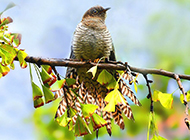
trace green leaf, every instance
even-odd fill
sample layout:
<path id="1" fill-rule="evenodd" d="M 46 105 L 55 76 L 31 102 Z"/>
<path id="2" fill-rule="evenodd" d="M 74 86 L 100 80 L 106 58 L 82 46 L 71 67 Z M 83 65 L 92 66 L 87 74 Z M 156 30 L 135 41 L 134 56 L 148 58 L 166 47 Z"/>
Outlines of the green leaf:
<path id="1" fill-rule="evenodd" d="M 123 70 L 115 70 L 121 75 L 125 72 Z"/>
<path id="2" fill-rule="evenodd" d="M 80 104 L 81 106 L 82 113 L 85 118 L 89 118 L 94 112 L 98 107 L 97 105 L 89 104 Z"/>
<path id="3" fill-rule="evenodd" d="M 77 111 L 71 107 L 69 107 L 70 112 L 70 116 L 73 117 L 75 114 L 76 116 Z"/>
<path id="4" fill-rule="evenodd" d="M 104 69 L 103 71 L 102 69 L 102 71 L 99 75 L 97 79 L 98 82 L 103 85 L 107 84 L 112 81 L 113 77 L 108 71 Z"/>
<path id="5" fill-rule="evenodd" d="M 49 85 L 46 87 L 49 87 L 54 84 L 57 80 L 57 78 L 53 73 L 49 74 L 53 77 L 52 78 L 49 82 L 46 82 L 48 83 L 44 85 Z"/>
<path id="6" fill-rule="evenodd" d="M 57 80 L 50 88 L 50 90 L 54 92 L 61 89 L 64 85 L 66 81 L 67 80 L 63 79 L 61 80 Z"/>
<path id="7" fill-rule="evenodd" d="M 2 45 L 0 45 L 0 56 L 2 60 L 1 61 L 3 64 L 5 62 L 6 56 L 1 48 Z"/>
<path id="8" fill-rule="evenodd" d="M 152 112 L 150 112 L 149 117 L 148 131 L 147 134 L 147 140 L 149 140 L 149 136 L 151 131 L 153 134 L 153 136 L 156 132 L 157 134 L 157 129 L 154 118 L 155 116 L 156 115 Z"/>
<path id="9" fill-rule="evenodd" d="M 187 102 L 189 102 L 190 100 L 190 91 L 187 91 L 187 96 L 186 94 Z"/>
<path id="10" fill-rule="evenodd" d="M 171 109 L 172 108 L 173 100 L 173 94 L 163 93 L 159 91 L 154 91 L 153 96 L 153 100 L 154 102 L 159 101 L 161 101 L 159 102 L 163 105 L 162 106 L 168 109 Z"/>
<path id="11" fill-rule="evenodd" d="M 68 86 L 70 86 L 76 83 L 76 80 L 72 78 L 67 78 L 65 79 Z"/>
<path id="12" fill-rule="evenodd" d="M 9 9 L 15 6 L 17 6 L 12 2 L 10 3 L 9 3 L 5 9 L 0 13 L 0 17 L 3 13 L 4 12 Z"/>
<path id="13" fill-rule="evenodd" d="M 25 59 L 28 55 L 25 51 L 24 53 L 24 50 L 19 50 L 17 56 L 20 63 L 21 68 L 26 68 L 27 66 Z"/>
<path id="14" fill-rule="evenodd" d="M 126 104 L 125 101 L 125 100 L 122 95 L 118 89 L 115 89 L 113 90 L 109 93 L 108 94 L 105 98 L 104 100 L 108 102 L 113 98 L 114 98 L 115 102 L 118 103 Z"/>
<path id="15" fill-rule="evenodd" d="M 91 78 L 94 78 L 97 71 L 97 65 L 92 67 L 87 71 L 87 73 L 91 72 L 93 77 Z"/>
<path id="16" fill-rule="evenodd" d="M 190 91 L 188 91 L 186 97 L 188 103 L 190 100 Z M 184 95 L 182 94 L 180 94 L 180 100 L 183 104 L 184 102 Z"/>
<path id="17" fill-rule="evenodd" d="M 125 105 L 126 104 L 125 100 L 123 96 L 118 89 L 115 89 L 113 90 L 109 93 L 108 94 L 105 98 L 104 101 L 109 102 L 103 110 L 106 111 L 110 112 L 114 112 L 115 110 L 115 105 L 120 104 L 124 104 Z"/>
<path id="18" fill-rule="evenodd" d="M 2 64 L 0 64 L 0 72 L 1 76 L 0 77 L 7 75 L 10 70 L 11 69 L 7 66 L 2 66 Z"/>
<path id="19" fill-rule="evenodd" d="M 157 137 L 157 135 L 153 135 L 152 139 L 150 140 L 168 140 L 158 135 Z"/>
<path id="20" fill-rule="evenodd" d="M 73 129 L 75 125 L 73 125 L 73 121 L 72 118 L 68 124 L 68 127 L 69 131 L 73 130 Z"/>
<path id="21" fill-rule="evenodd" d="M 119 86 L 117 82 L 113 76 L 112 75 L 112 80 L 108 83 L 106 87 L 108 88 L 106 89 L 112 89 L 117 88 L 118 90 Z"/>
<path id="22" fill-rule="evenodd" d="M 15 67 L 14 63 L 12 63 L 11 62 L 10 67 L 13 71 L 15 68 Z"/>
<path id="23" fill-rule="evenodd" d="M 42 66 L 42 71 L 40 73 L 43 83 L 44 84 L 45 84 L 53 79 L 53 77 L 49 74 L 48 73 Z"/>
<path id="24" fill-rule="evenodd" d="M 8 17 L 6 18 L 4 18 L 0 19 L 0 27 L 1 27 L 12 22 L 13 22 L 12 18 Z"/>
<path id="25" fill-rule="evenodd" d="M 3 44 L 4 45 L 0 45 L 0 55 L 2 58 L 2 65 L 8 65 L 12 63 L 17 54 L 15 50 L 11 45 Z"/>
<path id="26" fill-rule="evenodd" d="M 33 96 L 33 100 L 36 100 L 42 97 L 43 95 L 43 93 L 39 87 L 32 81 L 32 86 Z"/>
<path id="27" fill-rule="evenodd" d="M 85 135 L 89 133 L 91 133 L 87 125 L 84 121 L 82 117 L 77 117 L 77 118 L 74 130 L 75 133 L 73 134 L 76 136 L 81 136 Z"/>
<path id="28" fill-rule="evenodd" d="M 64 114 L 59 118 L 56 118 L 56 120 L 60 126 L 66 127 L 67 125 L 71 120 L 71 118 L 66 117 L 68 116 L 67 113 L 67 109 L 66 109 Z"/>
<path id="29" fill-rule="evenodd" d="M 42 98 L 37 98 L 39 99 L 35 99 L 34 102 L 34 107 L 37 108 L 44 105 L 44 102 Z"/>
<path id="30" fill-rule="evenodd" d="M 182 94 L 180 94 L 180 99 L 181 103 L 184 103 L 184 95 Z"/>
<path id="31" fill-rule="evenodd" d="M 163 106 L 168 109 L 171 109 L 172 108 L 173 100 L 173 95 L 172 94 L 164 93 L 160 92 L 158 95 L 158 97 L 160 101 L 160 102 L 162 105 Z"/>
<path id="32" fill-rule="evenodd" d="M 11 33 L 12 38 L 9 40 L 14 43 L 12 44 L 16 47 L 18 47 L 21 43 L 21 41 L 22 35 L 18 33 Z"/>
<path id="33" fill-rule="evenodd" d="M 152 112 L 150 112 L 149 117 L 149 121 L 147 134 L 147 140 L 149 140 L 150 134 L 150 128 L 152 117 Z"/>
<path id="34" fill-rule="evenodd" d="M 51 66 L 47 65 L 41 65 L 45 70 L 45 72 L 46 70 L 48 74 L 51 74 L 52 73 L 52 69 Z"/>
<path id="35" fill-rule="evenodd" d="M 158 94 L 161 92 L 157 90 L 156 89 L 153 93 L 153 101 L 155 102 L 159 101 Z"/>
<path id="36" fill-rule="evenodd" d="M 110 98 L 112 99 L 109 99 L 109 103 L 107 104 L 103 110 L 104 111 L 111 112 L 115 112 L 115 105 L 116 105 L 114 97 L 114 96 Z"/>
<path id="37" fill-rule="evenodd" d="M 75 116 L 77 112 L 77 111 L 70 107 L 69 108 L 70 112 L 70 116 L 71 118 Z M 71 119 L 68 125 L 69 131 L 73 130 L 74 126 L 73 124 L 73 120 Z"/>
<path id="38" fill-rule="evenodd" d="M 107 123 L 104 119 L 95 113 L 94 113 L 91 118 L 91 120 L 94 132 L 96 129 L 97 129 L 102 127 L 106 125 Z"/>
<path id="39" fill-rule="evenodd" d="M 136 94 L 138 90 L 137 86 L 137 83 L 135 81 L 134 83 L 134 87 Z"/>
<path id="40" fill-rule="evenodd" d="M 45 101 L 46 104 L 54 100 L 54 94 L 48 89 L 50 88 L 45 87 L 47 86 L 42 85 L 43 93 L 44 93 Z"/>
<path id="41" fill-rule="evenodd" d="M 153 136 L 151 140 L 166 140 L 166 139 L 158 135 L 158 130 L 155 120 L 155 114 L 151 112 L 150 111 L 149 118 L 148 130 L 147 135 L 147 140 L 149 140 L 150 132 L 152 132 Z"/>

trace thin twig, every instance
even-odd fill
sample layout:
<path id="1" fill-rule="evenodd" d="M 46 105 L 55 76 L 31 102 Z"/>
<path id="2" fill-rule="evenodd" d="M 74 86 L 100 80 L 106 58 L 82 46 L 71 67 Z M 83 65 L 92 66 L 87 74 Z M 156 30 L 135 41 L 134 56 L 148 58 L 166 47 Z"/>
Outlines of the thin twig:
<path id="1" fill-rule="evenodd" d="M 176 74 L 174 74 L 174 76 L 177 82 L 178 86 L 182 93 L 184 97 L 184 104 L 186 107 L 185 112 L 188 117 L 188 109 L 189 109 L 186 96 L 187 94 L 184 89 L 180 79 L 178 75 Z"/>
<path id="2" fill-rule="evenodd" d="M 184 97 L 184 101 L 183 99 L 184 102 L 185 108 L 186 106 L 185 110 L 186 116 L 187 116 L 184 120 L 185 123 L 189 130 L 190 130 L 190 126 L 189 121 L 187 117 L 188 117 L 188 109 L 189 109 L 187 101 L 187 97 L 186 96 L 187 94 L 184 89 L 180 79 L 178 75 L 176 74 L 174 74 L 174 76 L 177 82 L 178 86 L 182 93 Z"/>
<path id="3" fill-rule="evenodd" d="M 56 66 L 51 66 L 52 69 L 57 77 L 58 80 L 62 80 L 61 79 L 58 72 L 57 71 L 55 67 Z"/>
<path id="4" fill-rule="evenodd" d="M 150 86 L 150 83 L 152 83 L 152 81 L 148 79 L 147 74 L 145 75 L 143 75 L 146 81 L 146 85 L 148 88 L 148 92 L 149 92 L 147 96 L 148 100 L 149 98 L 151 102 L 150 107 L 150 112 L 154 113 L 153 112 L 153 103 L 152 94 Z"/>

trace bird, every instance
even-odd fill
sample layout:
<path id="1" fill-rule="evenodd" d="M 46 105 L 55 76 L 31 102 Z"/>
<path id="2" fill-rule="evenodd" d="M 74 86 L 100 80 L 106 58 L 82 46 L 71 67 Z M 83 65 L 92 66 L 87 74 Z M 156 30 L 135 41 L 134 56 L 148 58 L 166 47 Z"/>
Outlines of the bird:
<path id="1" fill-rule="evenodd" d="M 97 114 L 103 118 L 106 122 L 106 124 L 101 126 L 95 126 L 94 130 L 98 130 L 101 127 L 105 126 L 110 137 L 112 133 L 111 120 L 113 119 L 116 124 L 123 130 L 125 126 L 123 119 L 122 113 L 130 119 L 134 119 L 132 111 L 125 97 L 126 95 L 130 99 L 137 105 L 141 105 L 134 93 L 124 81 L 124 78 L 128 80 L 131 78 L 130 74 L 125 71 L 123 78 L 119 80 L 119 90 L 122 94 L 125 100 L 126 104 L 121 104 L 115 105 L 115 112 L 109 112 L 103 110 L 108 103 L 104 100 L 106 96 L 112 91 L 107 89 L 105 85 L 101 85 L 97 80 L 98 74 L 101 73 L 102 69 L 98 69 L 96 76 L 92 79 L 92 74 L 87 72 L 89 68 L 85 68 L 81 67 L 78 68 L 68 67 L 66 73 L 66 78 L 73 78 L 77 81 L 72 86 L 73 89 L 78 89 L 74 91 L 80 96 L 80 98 L 76 97 L 72 91 L 68 91 L 68 86 L 65 86 L 61 92 L 60 91 L 55 94 L 56 98 L 62 97 L 62 101 L 60 103 L 56 113 L 55 118 L 60 117 L 64 114 L 67 109 L 67 112 L 70 106 L 72 108 L 81 115 L 81 108 L 80 103 L 91 104 L 97 105 L 98 107 L 95 112 Z M 86 61 L 90 60 L 91 61 L 95 61 L 100 59 L 104 57 L 111 61 L 116 61 L 115 51 L 111 35 L 105 23 L 106 15 L 107 11 L 111 8 L 104 8 L 98 5 L 93 7 L 92 7 L 85 12 L 80 23 L 77 26 L 74 32 L 71 49 L 70 59 L 75 60 Z M 119 72 L 114 70 L 107 70 L 114 76 L 117 81 L 119 77 Z M 71 117 L 74 125 L 76 120 L 79 115 L 75 115 Z M 68 111 L 68 116 L 70 114 Z M 87 133 L 83 133 L 82 135 Z"/>

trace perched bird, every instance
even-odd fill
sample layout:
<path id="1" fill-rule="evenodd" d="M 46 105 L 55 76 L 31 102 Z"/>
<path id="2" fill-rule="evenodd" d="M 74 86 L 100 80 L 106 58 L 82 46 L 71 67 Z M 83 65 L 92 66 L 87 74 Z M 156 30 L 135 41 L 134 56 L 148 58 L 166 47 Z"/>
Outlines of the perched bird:
<path id="1" fill-rule="evenodd" d="M 66 78 L 72 78 L 76 79 L 76 83 L 71 87 L 77 89 L 76 92 L 81 98 L 76 97 L 72 92 L 68 92 L 66 88 L 61 92 L 56 93 L 56 98 L 62 96 L 62 100 L 59 106 L 55 117 L 59 117 L 63 115 L 65 111 L 69 106 L 78 112 L 78 114 L 81 114 L 81 110 L 80 103 L 89 104 L 94 104 L 98 106 L 98 109 L 94 112 L 102 117 L 107 122 L 105 125 L 107 129 L 108 134 L 111 135 L 111 119 L 114 119 L 115 123 L 122 129 L 124 129 L 124 123 L 122 115 L 122 111 L 129 119 L 134 119 L 133 116 L 132 111 L 124 96 L 126 96 L 132 100 L 135 104 L 140 105 L 140 103 L 132 91 L 125 83 L 121 78 L 119 81 L 119 90 L 122 94 L 125 100 L 126 104 L 119 104 L 115 105 L 115 112 L 111 112 L 103 111 L 104 108 L 108 103 L 103 100 L 109 94 L 111 90 L 108 90 L 105 85 L 101 85 L 97 80 L 97 77 L 102 70 L 99 68 L 94 79 L 91 73 L 86 73 L 89 68 L 72 68 L 68 67 L 66 74 Z M 76 29 L 73 37 L 71 51 L 70 59 L 85 60 L 89 60 L 93 61 L 100 58 L 104 57 L 109 60 L 116 61 L 115 52 L 111 36 L 105 24 L 106 12 L 111 8 L 104 8 L 101 6 L 95 6 L 86 11 Z M 115 77 L 117 81 L 120 75 L 114 70 L 107 70 Z M 123 75 L 124 79 L 129 80 L 130 76 L 127 72 Z M 77 118 L 77 114 L 72 117 L 73 124 L 75 124 Z M 95 126 L 93 130 L 96 130 L 103 126 Z"/>

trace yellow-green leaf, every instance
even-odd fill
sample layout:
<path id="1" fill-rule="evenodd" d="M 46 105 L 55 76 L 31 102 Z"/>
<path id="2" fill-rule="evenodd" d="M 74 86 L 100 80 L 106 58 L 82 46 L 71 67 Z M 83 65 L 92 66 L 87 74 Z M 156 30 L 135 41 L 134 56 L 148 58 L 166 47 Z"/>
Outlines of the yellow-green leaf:
<path id="1" fill-rule="evenodd" d="M 83 118 L 79 117 L 77 117 L 77 118 L 74 130 L 75 132 L 74 136 L 75 135 L 76 136 L 80 136 L 85 135 L 89 133 L 91 133 L 86 123 L 87 122 L 84 122 Z"/>
<path id="2" fill-rule="evenodd" d="M 40 73 L 43 83 L 44 84 L 45 84 L 53 79 L 53 77 L 49 74 L 48 73 L 42 66 L 42 71 Z"/>
<path id="3" fill-rule="evenodd" d="M 153 101 L 155 102 L 159 101 L 158 96 L 158 94 L 161 92 L 157 90 L 156 89 L 153 93 Z"/>
<path id="4" fill-rule="evenodd" d="M 81 105 L 81 109 L 84 117 L 87 118 L 91 116 L 98 107 L 97 105 L 89 104 L 79 104 Z"/>
<path id="5" fill-rule="evenodd" d="M 35 99 L 34 102 L 34 107 L 37 108 L 44 105 L 44 102 L 42 98 L 37 98 L 39 99 Z"/>
<path id="6" fill-rule="evenodd" d="M 0 74 L 3 76 L 7 75 L 10 70 L 11 69 L 7 66 L 2 66 L 2 64 L 0 64 Z"/>
<path id="7" fill-rule="evenodd" d="M 103 110 L 104 111 L 111 112 L 115 112 L 115 103 L 116 105 L 114 97 L 114 96 L 110 98 L 112 99 L 109 99 L 109 103 L 107 104 Z"/>
<path id="8" fill-rule="evenodd" d="M 73 122 L 73 121 L 72 118 L 68 124 L 68 127 L 69 131 L 73 130 L 74 127 Z"/>
<path id="9" fill-rule="evenodd" d="M 21 41 L 22 35 L 18 33 L 11 33 L 11 34 L 13 37 L 11 41 L 13 42 L 13 46 L 16 47 L 18 47 L 21 43 Z"/>
<path id="10" fill-rule="evenodd" d="M 180 99 L 181 103 L 184 103 L 184 95 L 182 94 L 180 94 Z"/>
<path id="11" fill-rule="evenodd" d="M 115 70 L 121 75 L 125 72 L 123 70 Z"/>
<path id="12" fill-rule="evenodd" d="M 12 63 L 11 62 L 10 67 L 13 71 L 15 68 L 15 67 L 14 63 Z"/>
<path id="13" fill-rule="evenodd" d="M 70 123 L 71 119 L 67 117 L 67 109 L 66 109 L 64 114 L 59 118 L 56 118 L 57 121 L 60 126 L 66 127 L 69 121 Z"/>
<path id="14" fill-rule="evenodd" d="M 190 100 L 190 91 L 187 91 L 187 97 L 186 95 L 187 101 L 188 103 Z"/>
<path id="15" fill-rule="evenodd" d="M 114 98 L 116 104 L 120 103 L 125 104 L 126 104 L 125 101 L 125 100 L 122 95 L 118 89 L 115 89 L 113 90 L 109 93 L 108 94 L 105 98 L 104 100 L 108 102 L 111 101 L 112 98 Z"/>
<path id="16" fill-rule="evenodd" d="M 104 109 L 103 108 L 104 111 L 113 112 L 115 111 L 115 105 L 120 104 L 124 104 L 125 105 L 126 104 L 125 100 L 123 96 L 118 89 L 115 89 L 113 90 L 109 93 L 108 94 L 105 98 L 104 100 L 107 102 L 108 102 L 108 103 Z"/>
<path id="17" fill-rule="evenodd" d="M 50 88 L 50 90 L 54 92 L 61 89 L 64 85 L 66 81 L 67 80 L 63 79 L 61 80 L 57 80 Z"/>
<path id="18" fill-rule="evenodd" d="M 91 72 L 93 77 L 91 78 L 94 78 L 97 71 L 97 65 L 92 67 L 87 71 L 88 72 L 86 73 Z"/>
<path id="19" fill-rule="evenodd" d="M 107 123 L 104 119 L 95 113 L 94 113 L 91 118 L 91 120 L 94 132 L 96 129 L 98 129 L 106 125 Z"/>
<path id="20" fill-rule="evenodd" d="M 41 65 L 45 70 L 45 72 L 46 70 L 48 74 L 51 74 L 52 70 L 51 66 L 47 65 Z"/>
<path id="21" fill-rule="evenodd" d="M 117 90 L 116 99 L 116 103 L 119 104 L 121 103 L 122 104 L 126 105 L 126 102 L 123 96 L 120 92 L 121 91 Z"/>
<path id="22" fill-rule="evenodd" d="M 46 104 L 54 100 L 54 94 L 48 89 L 50 88 L 45 87 L 47 86 L 42 85 L 43 93 L 44 93 L 45 101 Z"/>
<path id="23" fill-rule="evenodd" d="M 25 59 L 28 55 L 24 50 L 19 50 L 17 56 L 20 63 L 21 68 L 26 68 L 27 66 Z"/>
<path id="24" fill-rule="evenodd" d="M 43 95 L 43 93 L 41 89 L 32 81 L 32 86 L 33 96 L 33 100 L 35 100 L 42 97 Z"/>
<path id="25" fill-rule="evenodd" d="M 137 87 L 137 83 L 135 82 L 134 82 L 134 87 L 136 94 L 138 89 Z"/>
<path id="26" fill-rule="evenodd" d="M 0 27 L 1 27 L 12 22 L 13 22 L 12 18 L 8 17 L 6 18 L 4 18 L 0 19 Z"/>
<path id="27" fill-rule="evenodd" d="M 73 117 L 75 114 L 76 116 L 77 111 L 71 107 L 69 107 L 70 112 L 70 116 Z"/>
<path id="28" fill-rule="evenodd" d="M 101 84 L 103 85 L 106 84 L 110 83 L 112 81 L 113 77 L 108 71 L 104 69 L 105 70 L 101 70 L 103 71 L 98 75 L 97 81 Z"/>
<path id="29" fill-rule="evenodd" d="M 3 44 L 4 45 L 0 45 L 0 55 L 2 58 L 2 65 L 8 65 L 12 63 L 17 54 L 15 50 L 11 45 Z"/>
<path id="30" fill-rule="evenodd" d="M 150 140 L 168 140 L 158 135 L 157 137 L 157 135 L 153 135 L 152 139 Z"/>
<path id="31" fill-rule="evenodd" d="M 173 100 L 173 95 L 172 94 L 164 93 L 160 92 L 158 95 L 158 97 L 160 101 L 160 102 L 162 105 L 163 106 L 168 109 L 171 109 L 172 108 Z"/>
<path id="32" fill-rule="evenodd" d="M 108 88 L 106 89 L 114 89 L 114 88 L 118 89 L 119 87 L 119 86 L 114 77 L 112 77 L 112 80 L 108 83 L 106 87 Z"/>
<path id="33" fill-rule="evenodd" d="M 190 100 L 190 91 L 188 91 L 186 97 L 188 103 Z M 184 102 L 184 95 L 182 94 L 180 94 L 180 100 L 183 104 Z"/>
<path id="34" fill-rule="evenodd" d="M 76 80 L 72 78 L 67 78 L 65 79 L 68 86 L 70 86 L 76 83 Z"/>

